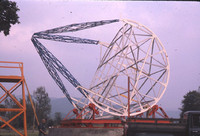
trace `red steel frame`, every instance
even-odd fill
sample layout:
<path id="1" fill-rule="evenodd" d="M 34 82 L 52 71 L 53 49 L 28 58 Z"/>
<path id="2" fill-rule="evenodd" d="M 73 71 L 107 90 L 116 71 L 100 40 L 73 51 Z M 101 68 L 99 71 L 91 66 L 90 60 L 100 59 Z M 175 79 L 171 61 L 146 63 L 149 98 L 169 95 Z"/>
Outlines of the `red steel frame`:
<path id="1" fill-rule="evenodd" d="M 173 124 L 173 122 L 169 119 L 164 119 L 146 118 L 131 118 L 131 117 L 124 121 L 120 119 L 88 119 L 70 119 L 61 121 L 61 127 L 64 128 L 123 128 L 125 123 L 137 123 L 154 124 Z"/>
<path id="2" fill-rule="evenodd" d="M 156 118 L 156 114 L 162 117 L 163 118 L 167 118 L 165 119 L 170 118 L 168 116 L 163 109 L 164 108 L 159 107 L 158 105 L 154 105 L 149 113 L 148 112 L 148 117 L 151 116 L 153 117 L 151 118 Z M 159 111 L 160 109 L 160 113 Z"/>
<path id="3" fill-rule="evenodd" d="M 63 120 L 61 123 L 61 127 L 68 128 L 123 128 L 121 120 L 114 120 L 110 119 L 106 120 L 96 119 L 92 120 L 94 119 L 90 120 L 92 119 L 72 119 L 70 120 Z"/>
<path id="4" fill-rule="evenodd" d="M 117 119 L 95 119 L 95 114 L 99 115 L 97 109 L 95 109 L 95 105 L 90 103 L 89 105 L 85 107 L 85 108 L 89 107 L 93 113 L 93 115 L 91 119 L 82 119 L 82 112 L 78 113 L 78 109 L 74 109 L 68 113 L 66 117 L 61 123 L 61 127 L 68 128 L 122 128 L 124 127 L 124 123 L 144 123 L 149 124 L 147 123 L 160 124 L 168 124 L 173 123 L 168 117 L 164 111 L 163 115 L 160 113 L 158 114 L 158 110 L 159 108 L 162 112 L 161 108 L 156 105 L 154 106 L 153 107 L 148 114 L 148 115 L 146 118 L 143 114 L 139 116 L 141 117 L 140 118 L 134 117 L 128 117 L 127 120 Z M 163 117 L 161 119 L 157 119 L 155 118 L 155 114 L 161 115 L 159 116 Z M 76 118 L 74 119 L 69 118 L 74 116 L 76 116 Z M 73 112 L 75 114 L 71 115 L 69 114 Z M 147 118 L 150 116 L 152 116 L 152 118 Z M 84 109 L 83 110 L 84 112 Z"/>
<path id="5" fill-rule="evenodd" d="M 61 127 L 64 128 L 122 128 L 124 127 L 124 123 L 137 123 L 154 124 L 173 124 L 173 122 L 169 119 L 164 119 L 146 118 L 129 118 L 124 122 L 120 119 L 97 119 L 93 120 L 89 119 L 75 119 L 65 120 L 61 121 Z"/>
<path id="6" fill-rule="evenodd" d="M 26 108 L 25 91 L 25 80 L 23 70 L 23 63 L 21 62 L 14 62 L 0 61 L 0 68 L 7 69 L 16 69 L 20 70 L 21 74 L 22 75 L 12 76 L 8 75 L 8 76 L 3 75 L 2 77 L 0 74 L 0 87 L 4 92 L 5 93 L 1 96 L 0 97 L 0 105 L 6 98 L 10 97 L 18 106 L 18 108 L 0 108 L 0 112 L 18 112 L 18 114 L 17 114 L 7 121 L 0 117 L 0 122 L 1 120 L 4 124 L 0 126 L 1 129 L 5 127 L 6 126 L 10 127 L 12 130 L 21 136 L 27 136 L 27 132 L 26 115 Z M 13 126 L 10 123 L 15 119 L 21 115 L 23 115 L 24 133 L 25 134 L 23 134 Z M 13 96 L 13 92 L 18 89 L 21 85 L 22 87 L 22 104 Z M 6 87 L 1 83 L 5 83 L 3 82 L 10 83 L 10 84 L 13 83 L 15 84 L 10 88 L 12 89 L 6 89 Z"/>
<path id="7" fill-rule="evenodd" d="M 154 105 L 150 110 L 146 112 L 146 118 L 143 113 L 133 117 L 130 116 L 130 77 L 128 77 L 128 98 L 127 96 L 128 102 L 128 117 L 126 121 L 125 118 L 126 117 L 121 117 L 124 118 L 124 121 L 120 120 L 122 119 L 95 119 L 95 114 L 99 114 L 98 110 L 96 109 L 94 104 L 91 103 L 83 108 L 81 112 L 79 113 L 77 109 L 74 109 L 69 112 L 65 118 L 61 123 L 61 127 L 78 128 L 119 128 L 123 128 L 125 123 L 150 123 L 167 124 L 172 123 L 169 119 L 167 115 L 162 108 L 157 105 Z M 89 112 L 93 112 L 92 118 L 90 119 L 82 119 L 83 116 Z M 88 108 L 89 106 L 90 111 L 89 111 L 84 114 L 82 114 L 86 108 Z M 156 115 L 156 114 L 162 117 L 164 119 L 155 119 Z M 71 119 L 75 116 L 76 116 L 75 119 Z M 158 112 L 159 109 L 162 113 Z M 152 116 L 151 117 L 151 118 L 148 117 Z"/>

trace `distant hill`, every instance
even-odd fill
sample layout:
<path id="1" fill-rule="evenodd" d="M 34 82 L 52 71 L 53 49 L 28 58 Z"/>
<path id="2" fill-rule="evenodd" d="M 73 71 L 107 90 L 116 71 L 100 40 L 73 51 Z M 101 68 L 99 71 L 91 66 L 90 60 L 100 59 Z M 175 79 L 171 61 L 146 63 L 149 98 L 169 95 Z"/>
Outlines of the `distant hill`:
<path id="1" fill-rule="evenodd" d="M 73 107 L 71 103 L 69 102 L 67 98 L 50 98 L 51 100 L 52 109 L 51 110 L 51 116 L 53 119 L 56 112 L 60 112 L 63 118 L 67 115 L 67 113 L 73 109 Z"/>
<path id="2" fill-rule="evenodd" d="M 67 113 L 73 109 L 73 107 L 71 103 L 69 102 L 67 98 L 51 98 L 52 111 L 51 112 L 51 117 L 54 118 L 54 114 L 57 112 L 61 112 L 62 117 L 64 118 L 67 114 Z M 180 111 L 176 110 L 165 110 L 165 111 L 169 117 L 170 118 L 177 118 L 181 117 L 178 115 L 180 115 Z"/>
<path id="3" fill-rule="evenodd" d="M 166 113 L 169 117 L 170 118 L 180 118 L 180 111 L 178 110 L 167 110 L 165 111 Z"/>

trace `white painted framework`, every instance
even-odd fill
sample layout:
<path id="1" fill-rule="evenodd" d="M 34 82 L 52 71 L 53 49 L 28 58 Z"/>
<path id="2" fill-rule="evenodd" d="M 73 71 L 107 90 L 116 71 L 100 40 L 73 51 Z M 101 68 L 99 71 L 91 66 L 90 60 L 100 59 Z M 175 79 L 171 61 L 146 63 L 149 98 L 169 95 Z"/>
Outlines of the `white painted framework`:
<path id="1" fill-rule="evenodd" d="M 163 45 L 155 34 L 145 26 L 138 23 L 134 21 L 128 20 L 119 20 L 123 25 L 109 45 L 100 41 L 99 45 L 106 48 L 105 52 L 101 51 L 101 59 L 89 89 L 79 86 L 78 87 L 87 91 L 89 94 L 85 94 L 88 100 L 77 100 L 74 102 L 78 105 L 86 105 L 90 102 L 96 105 L 96 106 L 100 111 L 100 117 L 108 114 L 116 116 L 128 116 L 128 77 L 130 77 L 130 116 L 134 116 L 142 113 L 148 110 L 155 105 L 160 100 L 164 93 L 168 84 L 170 71 L 169 66 L 169 62 L 168 57 Z"/>

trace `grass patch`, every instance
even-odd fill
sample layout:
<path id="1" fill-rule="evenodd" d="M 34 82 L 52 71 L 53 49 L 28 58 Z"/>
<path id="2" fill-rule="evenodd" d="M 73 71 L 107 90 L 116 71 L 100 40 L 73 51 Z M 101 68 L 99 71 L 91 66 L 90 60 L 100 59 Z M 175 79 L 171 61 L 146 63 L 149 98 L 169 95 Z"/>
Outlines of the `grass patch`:
<path id="1" fill-rule="evenodd" d="M 11 130 L 1 129 L 0 129 L 0 136 L 20 136 L 15 132 Z M 30 136 L 38 136 L 38 131 L 28 130 L 27 131 L 27 135 Z M 23 134 L 23 130 L 17 130 L 20 132 Z"/>

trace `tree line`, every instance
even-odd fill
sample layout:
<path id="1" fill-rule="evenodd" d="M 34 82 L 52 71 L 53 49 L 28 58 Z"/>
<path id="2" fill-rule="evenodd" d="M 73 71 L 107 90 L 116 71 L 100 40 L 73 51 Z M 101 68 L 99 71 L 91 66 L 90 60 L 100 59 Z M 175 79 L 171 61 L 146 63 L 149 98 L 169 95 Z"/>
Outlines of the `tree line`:
<path id="1" fill-rule="evenodd" d="M 200 111 L 200 86 L 198 90 L 196 90 L 190 91 L 186 93 L 183 97 L 183 99 L 181 103 L 181 109 L 180 107 L 181 114 L 180 112 L 180 117 L 183 118 L 183 116 L 184 112 L 189 111 Z"/>
<path id="2" fill-rule="evenodd" d="M 45 87 L 38 87 L 33 93 L 33 95 L 32 100 L 35 107 L 36 113 L 39 121 L 43 120 L 41 119 L 46 119 L 47 121 L 47 125 L 50 126 L 59 125 L 61 120 L 62 120 L 61 114 L 60 112 L 56 112 L 53 119 L 50 117 L 51 109 L 50 99 L 47 92 L 46 93 Z M 37 123 L 35 120 L 33 109 L 30 101 L 28 95 L 26 98 L 26 107 L 27 123 L 27 127 L 29 128 L 33 128 L 33 126 L 37 127 Z M 15 102 L 10 98 L 7 98 L 4 102 L 4 104 L 0 104 L 0 108 L 19 108 Z M 11 125 L 16 127 L 17 128 L 23 128 L 23 114 L 20 115 L 20 116 L 15 119 L 10 123 Z M 1 116 L 8 120 L 9 119 L 10 119 L 17 114 L 19 113 L 17 112 L 0 112 L 0 116 Z M 23 102 L 21 98 L 18 98 L 18 100 L 22 105 L 22 101 Z M 0 122 L 0 126 L 1 126 L 3 122 Z M 15 96 L 14 97 L 17 99 Z"/>

